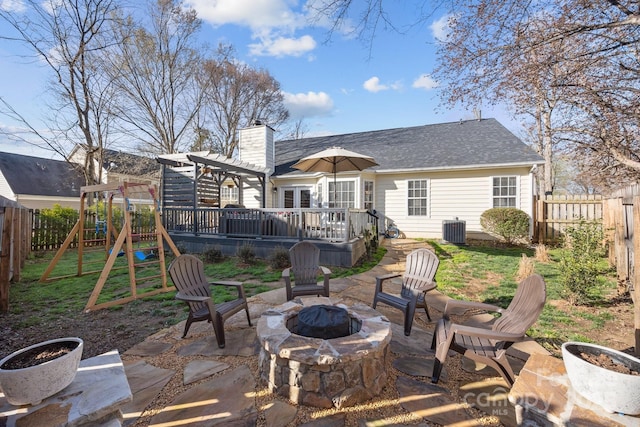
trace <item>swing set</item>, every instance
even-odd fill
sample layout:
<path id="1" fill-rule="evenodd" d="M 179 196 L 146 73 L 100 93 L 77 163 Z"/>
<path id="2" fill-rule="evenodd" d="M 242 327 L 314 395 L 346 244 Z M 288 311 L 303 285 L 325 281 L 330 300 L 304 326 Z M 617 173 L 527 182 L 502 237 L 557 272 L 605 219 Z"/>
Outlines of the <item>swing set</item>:
<path id="1" fill-rule="evenodd" d="M 101 184 L 81 187 L 80 204 L 80 217 L 41 277 L 39 282 L 46 282 L 76 276 L 80 276 L 100 272 L 99 278 L 85 307 L 85 311 L 96 310 L 126 303 L 139 298 L 176 290 L 173 286 L 167 286 L 167 280 L 164 245 L 166 244 L 176 257 L 181 254 L 162 225 L 159 212 L 160 208 L 156 186 L 145 183 L 126 182 L 121 184 Z M 118 268 L 129 268 L 130 295 L 98 304 L 98 299 L 111 272 Z M 132 214 L 136 212 L 135 201 L 149 201 L 149 195 L 152 201 L 154 226 L 152 232 L 142 232 L 140 221 L 134 234 Z M 73 275 L 50 277 L 53 270 L 71 244 L 77 240 L 78 245 L 77 262 L 77 272 Z M 85 228 L 86 216 L 85 207 L 88 196 L 104 193 L 104 215 L 101 219 L 98 213 L 98 203 L 96 203 L 96 211 L 95 230 Z M 84 271 L 83 266 L 87 266 L 91 262 L 83 262 L 83 257 L 94 247 L 102 247 L 106 257 L 100 262 L 104 264 L 102 270 Z M 124 202 L 122 229 L 118 230 L 113 224 L 113 199 L 117 192 Z M 160 279 L 161 287 L 138 293 L 138 285 L 146 285 L 153 279 Z M 126 255 L 127 267 L 115 266 L 117 258 Z M 141 250 L 140 243 L 144 240 L 154 245 L 144 248 L 150 252 L 146 253 Z M 158 274 L 148 275 L 149 268 L 155 270 Z M 137 248 L 132 244 L 137 240 Z"/>

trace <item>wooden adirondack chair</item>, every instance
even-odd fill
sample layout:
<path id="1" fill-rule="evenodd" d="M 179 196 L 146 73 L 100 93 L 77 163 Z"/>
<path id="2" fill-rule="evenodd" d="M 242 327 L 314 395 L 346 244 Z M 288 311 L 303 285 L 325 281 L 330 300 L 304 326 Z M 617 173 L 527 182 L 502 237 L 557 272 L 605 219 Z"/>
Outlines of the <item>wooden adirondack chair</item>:
<path id="1" fill-rule="evenodd" d="M 246 311 L 247 319 L 250 327 L 251 321 L 244 289 L 242 282 L 228 281 L 219 281 L 209 282 L 205 276 L 203 263 L 199 258 L 188 254 L 183 254 L 178 257 L 170 264 L 169 269 L 170 276 L 178 291 L 175 298 L 186 302 L 189 307 L 189 314 L 185 326 L 183 338 L 186 336 L 192 323 L 205 320 L 212 323 L 218 346 L 224 349 L 225 343 L 224 324 L 225 320 L 242 309 Z M 210 286 L 221 286 L 233 288 L 237 291 L 237 298 L 215 305 L 211 295 Z"/>
<path id="2" fill-rule="evenodd" d="M 430 250 L 425 248 L 421 248 L 413 251 L 407 256 L 405 271 L 402 277 L 402 286 L 400 294 L 385 292 L 383 289 L 383 285 L 386 280 L 400 276 L 400 273 L 392 273 L 385 275 L 376 277 L 376 287 L 372 306 L 375 310 L 378 302 L 382 302 L 404 312 L 404 333 L 407 337 L 410 335 L 416 307 L 423 307 L 428 319 L 431 320 L 428 310 L 425 297 L 427 292 L 436 288 L 437 285 L 434 279 L 439 263 L 438 257 Z"/>
<path id="3" fill-rule="evenodd" d="M 453 350 L 471 359 L 485 364 L 495 369 L 511 387 L 515 380 L 515 375 L 507 358 L 506 351 L 515 342 L 523 340 L 526 336 L 526 332 L 537 320 L 544 306 L 546 299 L 546 284 L 540 275 L 534 274 L 521 281 L 512 300 L 506 310 L 494 305 L 476 302 L 451 300 L 447 302 L 443 318 L 437 323 L 431 347 L 436 352 L 432 377 L 432 382 L 437 383 L 449 350 Z M 478 309 L 496 312 L 502 314 L 491 326 L 486 328 L 468 326 L 456 324 L 450 321 L 449 315 L 454 308 Z"/>
<path id="4" fill-rule="evenodd" d="M 307 241 L 301 241 L 292 246 L 289 251 L 291 267 L 284 269 L 282 274 L 286 287 L 286 296 L 288 301 L 298 296 L 307 295 L 313 295 L 329 297 L 330 289 L 329 284 L 331 272 L 327 267 L 319 265 L 320 252 L 319 248 L 312 243 Z M 323 278 L 322 283 L 318 283 L 318 278 L 321 274 Z M 291 273 L 293 273 L 293 285 L 291 278 Z"/>

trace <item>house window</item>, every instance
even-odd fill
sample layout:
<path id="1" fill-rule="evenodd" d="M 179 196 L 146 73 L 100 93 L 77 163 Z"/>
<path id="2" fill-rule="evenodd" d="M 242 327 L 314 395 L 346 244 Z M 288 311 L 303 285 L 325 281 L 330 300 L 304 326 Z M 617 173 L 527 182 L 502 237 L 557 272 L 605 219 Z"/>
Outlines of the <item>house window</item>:
<path id="1" fill-rule="evenodd" d="M 372 181 L 364 181 L 364 209 L 371 211 L 373 210 L 374 206 L 374 182 Z"/>
<path id="2" fill-rule="evenodd" d="M 238 202 L 238 188 L 234 186 L 222 186 L 221 189 L 221 197 L 222 205 L 229 203 Z"/>
<path id="3" fill-rule="evenodd" d="M 335 183 L 331 181 L 328 186 L 329 190 L 329 206 L 333 208 L 355 208 L 355 181 L 341 181 Z M 334 187 L 336 191 L 334 193 Z"/>
<path id="4" fill-rule="evenodd" d="M 420 180 L 408 180 L 408 192 L 407 196 L 408 202 L 408 216 L 427 216 L 427 179 L 422 179 Z"/>
<path id="5" fill-rule="evenodd" d="M 295 193 L 295 189 L 285 189 L 283 193 L 284 202 L 283 207 L 287 209 L 295 208 L 294 207 Z"/>
<path id="6" fill-rule="evenodd" d="M 282 192 L 282 198 L 283 207 L 288 209 L 297 208 L 311 208 L 311 189 L 307 187 L 291 187 L 289 188 L 284 188 Z"/>
<path id="7" fill-rule="evenodd" d="M 506 176 L 504 177 L 493 177 L 493 207 L 516 207 L 517 195 L 517 176 Z"/>
<path id="8" fill-rule="evenodd" d="M 301 189 L 299 195 L 300 193 L 300 200 L 299 207 L 302 208 L 310 208 L 311 206 L 311 191 L 308 189 Z"/>

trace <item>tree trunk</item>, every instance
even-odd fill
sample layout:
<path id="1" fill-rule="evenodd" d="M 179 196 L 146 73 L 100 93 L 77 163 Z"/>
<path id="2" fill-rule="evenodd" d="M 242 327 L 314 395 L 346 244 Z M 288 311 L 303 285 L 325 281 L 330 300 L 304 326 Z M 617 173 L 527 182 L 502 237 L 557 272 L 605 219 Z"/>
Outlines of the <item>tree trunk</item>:
<path id="1" fill-rule="evenodd" d="M 630 279 L 632 282 L 633 289 L 631 293 L 634 304 L 634 331 L 635 341 L 634 354 L 640 357 L 640 272 L 640 235 L 635 234 L 633 238 L 634 268 L 634 274 Z M 640 230 L 640 197 L 634 197 L 633 212 L 633 224 L 634 230 Z"/>

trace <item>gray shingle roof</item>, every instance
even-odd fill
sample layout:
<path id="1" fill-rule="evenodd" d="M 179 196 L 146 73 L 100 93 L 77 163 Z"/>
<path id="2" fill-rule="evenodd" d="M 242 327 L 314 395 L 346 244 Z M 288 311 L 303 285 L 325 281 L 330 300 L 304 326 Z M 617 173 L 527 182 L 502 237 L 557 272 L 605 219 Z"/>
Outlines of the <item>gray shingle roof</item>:
<path id="1" fill-rule="evenodd" d="M 276 168 L 275 175 L 282 175 L 298 171 L 290 167 L 298 160 L 332 146 L 337 146 L 366 155 L 372 156 L 379 165 L 371 169 L 376 171 L 393 170 L 409 170 L 477 167 L 487 167 L 511 164 L 539 164 L 544 161 L 541 157 L 495 119 L 482 119 L 395 129 L 381 130 L 330 136 L 278 141 L 275 144 Z"/>
<path id="2" fill-rule="evenodd" d="M 85 181 L 81 171 L 64 161 L 48 159 L 11 153 L 0 152 L 0 170 L 14 193 L 34 195 L 68 197 L 79 197 L 81 186 L 85 185 Z"/>

